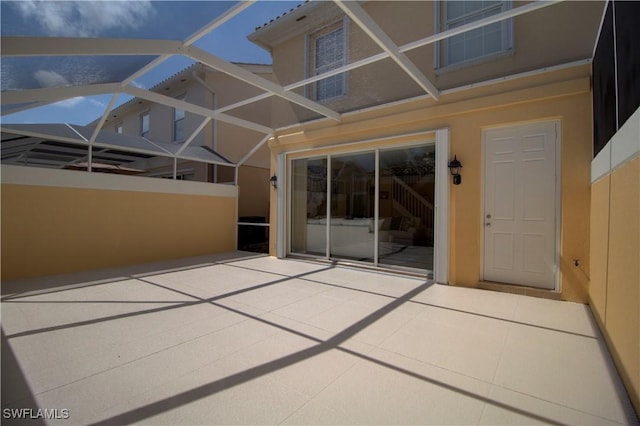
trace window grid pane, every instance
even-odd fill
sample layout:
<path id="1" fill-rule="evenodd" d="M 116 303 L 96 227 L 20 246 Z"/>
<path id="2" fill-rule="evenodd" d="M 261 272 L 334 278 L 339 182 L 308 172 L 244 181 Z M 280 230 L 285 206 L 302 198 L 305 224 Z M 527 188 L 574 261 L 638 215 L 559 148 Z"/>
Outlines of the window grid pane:
<path id="1" fill-rule="evenodd" d="M 181 118 L 181 119 L 174 121 L 174 141 L 183 141 L 184 139 L 184 118 Z"/>
<path id="2" fill-rule="evenodd" d="M 173 119 L 174 123 L 173 128 L 173 142 L 180 142 L 184 140 L 184 125 L 185 111 L 178 108 L 174 108 L 173 113 Z M 178 98 L 179 101 L 186 101 L 184 97 Z"/>
<path id="3" fill-rule="evenodd" d="M 317 38 L 315 42 L 315 74 L 318 75 L 344 65 L 345 58 L 344 43 L 344 31 L 342 27 L 332 32 Z M 324 100 L 343 95 L 345 91 L 345 74 L 329 77 L 316 83 L 316 100 Z"/>
<path id="4" fill-rule="evenodd" d="M 150 123 L 149 114 L 147 113 L 142 115 L 141 122 L 142 120 L 141 127 L 141 136 L 143 137 L 147 137 L 150 129 Z"/>
<path id="5" fill-rule="evenodd" d="M 174 121 L 184 118 L 185 114 L 185 111 L 180 109 L 174 109 Z"/>
<path id="6" fill-rule="evenodd" d="M 449 39 L 447 43 L 446 64 L 450 65 L 470 60 L 502 51 L 507 49 L 505 41 L 506 21 L 502 21 L 457 35 Z M 455 28 L 499 13 L 506 9 L 506 2 L 494 1 L 467 1 L 463 2 L 448 2 L 446 10 L 447 14 L 447 29 Z"/>

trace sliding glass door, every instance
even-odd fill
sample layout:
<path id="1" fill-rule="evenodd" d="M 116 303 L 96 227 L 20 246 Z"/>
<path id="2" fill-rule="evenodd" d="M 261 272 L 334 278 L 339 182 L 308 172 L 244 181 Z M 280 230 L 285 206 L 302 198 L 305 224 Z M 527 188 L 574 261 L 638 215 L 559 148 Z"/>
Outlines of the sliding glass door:
<path id="1" fill-rule="evenodd" d="M 328 198 L 327 187 L 327 170 L 328 164 L 327 157 L 320 158 L 295 160 L 292 164 L 291 209 L 291 252 L 327 256 L 327 202 Z"/>
<path id="2" fill-rule="evenodd" d="M 290 225 L 290 253 L 308 255 L 334 259 L 361 262 L 378 266 L 433 270 L 435 172 L 435 145 L 421 145 L 402 148 L 379 149 L 363 152 L 346 153 L 291 160 Z"/>
<path id="3" fill-rule="evenodd" d="M 374 253 L 375 243 L 373 230 L 375 215 L 375 152 L 331 156 L 331 197 L 330 232 L 330 257 L 374 263 Z"/>
<path id="4" fill-rule="evenodd" d="M 380 163 L 379 224 L 379 236 L 378 240 L 379 264 L 433 270 L 434 222 L 435 176 L 435 145 L 400 149 L 380 150 Z"/>

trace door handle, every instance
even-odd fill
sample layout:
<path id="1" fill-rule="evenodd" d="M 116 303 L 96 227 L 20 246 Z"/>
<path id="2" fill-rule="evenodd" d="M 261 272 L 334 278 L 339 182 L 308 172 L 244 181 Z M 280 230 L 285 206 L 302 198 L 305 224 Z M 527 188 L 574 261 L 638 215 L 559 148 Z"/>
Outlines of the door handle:
<path id="1" fill-rule="evenodd" d="M 485 225 L 486 227 L 490 227 L 491 225 L 491 223 L 490 222 L 486 222 Z"/>

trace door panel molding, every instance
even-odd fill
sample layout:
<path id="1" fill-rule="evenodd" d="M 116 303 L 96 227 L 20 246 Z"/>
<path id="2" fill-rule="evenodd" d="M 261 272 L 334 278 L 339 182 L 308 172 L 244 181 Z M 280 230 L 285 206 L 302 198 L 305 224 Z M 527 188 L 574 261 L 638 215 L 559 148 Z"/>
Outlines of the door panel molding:
<path id="1" fill-rule="evenodd" d="M 550 120 L 482 129 L 482 157 L 483 183 L 481 187 L 481 280 L 559 290 L 559 266 L 561 203 L 560 184 L 560 121 Z"/>

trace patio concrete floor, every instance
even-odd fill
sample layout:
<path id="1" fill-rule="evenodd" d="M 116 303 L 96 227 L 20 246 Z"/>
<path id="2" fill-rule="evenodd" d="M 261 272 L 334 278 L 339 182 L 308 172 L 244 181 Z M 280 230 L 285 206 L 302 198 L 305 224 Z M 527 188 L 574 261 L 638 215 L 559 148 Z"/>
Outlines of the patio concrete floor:
<path id="1" fill-rule="evenodd" d="M 238 252 L 185 260 L 2 283 L 2 421 L 9 425 L 6 408 L 32 408 L 68 410 L 68 419 L 28 420 L 25 424 L 326 424 L 629 424 L 637 421 L 588 306 L 502 293 L 440 285 L 414 278 L 297 260 L 284 260 Z"/>

